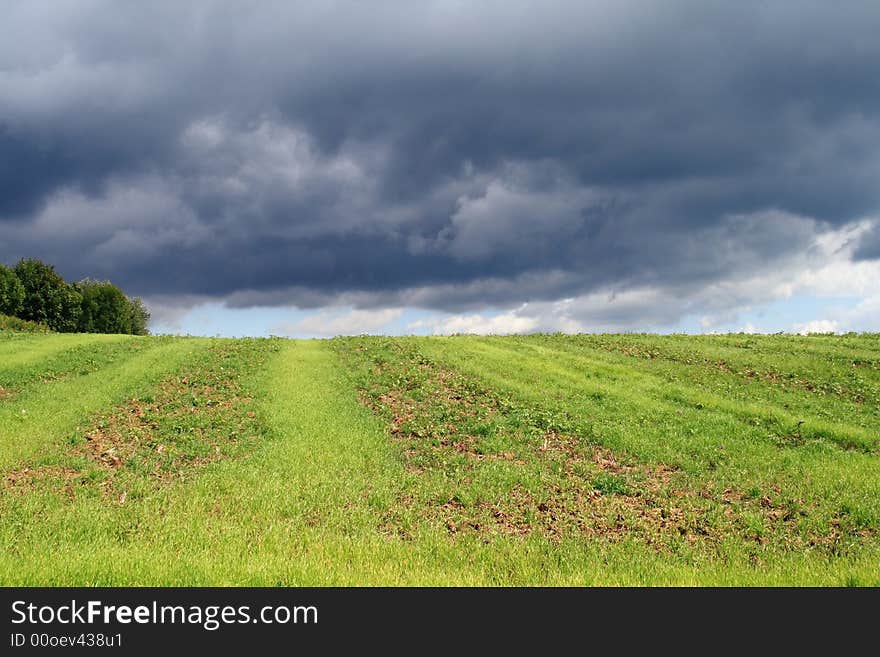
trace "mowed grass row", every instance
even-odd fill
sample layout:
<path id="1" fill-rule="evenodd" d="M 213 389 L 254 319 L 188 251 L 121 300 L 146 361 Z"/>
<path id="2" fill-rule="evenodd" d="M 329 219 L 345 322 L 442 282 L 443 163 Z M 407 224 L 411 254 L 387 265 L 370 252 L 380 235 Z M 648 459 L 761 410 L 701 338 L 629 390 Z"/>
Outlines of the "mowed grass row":
<path id="1" fill-rule="evenodd" d="M 2 401 L 8 401 L 34 387 L 39 387 L 43 384 L 94 372 L 112 363 L 155 345 L 156 343 L 135 339 L 131 336 L 119 335 L 104 335 L 75 334 L 53 336 L 25 346 L 22 350 L 6 355 L 0 359 L 0 385 L 3 389 Z M 3 340 L 0 345 L 9 346 Z"/>
<path id="2" fill-rule="evenodd" d="M 800 386 L 785 387 L 772 378 L 740 375 L 723 368 L 677 362 L 645 360 L 583 348 L 567 342 L 543 343 L 512 338 L 506 341 L 490 340 L 465 346 L 485 356 L 489 365 L 498 359 L 506 362 L 511 357 L 523 357 L 527 367 L 536 367 L 552 379 L 567 378 L 574 382 L 580 392 L 600 400 L 603 394 L 613 397 L 630 394 L 640 398 L 661 400 L 680 408 L 722 410 L 745 421 L 762 423 L 771 428 L 767 433 L 798 434 L 804 439 L 829 440 L 847 448 L 875 451 L 880 444 L 876 430 L 879 405 L 864 399 L 857 402 L 841 396 L 819 392 Z"/>
<path id="3" fill-rule="evenodd" d="M 619 353 L 645 360 L 666 360 L 736 373 L 751 378 L 762 378 L 781 388 L 803 388 L 820 395 L 835 395 L 859 402 L 870 401 L 876 407 L 880 402 L 880 339 L 877 334 L 864 334 L 856 336 L 656 336 L 626 335 L 602 336 L 584 335 L 562 339 L 558 336 L 542 336 L 540 340 L 562 345 Z"/>
<path id="4" fill-rule="evenodd" d="M 0 500 L 0 584 L 354 585 L 725 584 L 876 584 L 878 580 L 878 475 L 868 422 L 877 408 L 862 399 L 857 421 L 846 422 L 851 396 L 816 395 L 815 410 L 841 404 L 817 420 L 820 432 L 858 439 L 858 445 L 803 431 L 797 437 L 773 433 L 810 410 L 810 391 L 801 386 L 779 390 L 771 380 L 668 359 L 655 371 L 645 358 L 566 338 L 539 336 L 526 338 L 360 339 L 325 341 L 149 339 L 155 347 L 92 373 L 71 373 L 18 393 L 40 408 L 56 403 L 57 424 L 43 415 L 43 438 L 15 423 L 0 438 L 8 463 Z M 756 412 L 729 407 L 742 385 Z M 83 405 L 66 411 L 59 392 L 80 397 Z M 868 354 L 871 348 L 847 337 L 842 349 Z M 8 449 L 8 444 L 33 442 L 37 447 Z"/>
<path id="5" fill-rule="evenodd" d="M 410 546 L 390 541 L 376 530 L 376 520 L 396 499 L 394 493 L 403 474 L 385 438 L 383 425 L 357 402 L 354 389 L 347 388 L 334 354 L 320 343 L 285 341 L 281 352 L 272 356 L 266 367 L 240 367 L 228 374 L 241 382 L 243 393 L 257 395 L 255 411 L 229 407 L 225 415 L 254 414 L 261 436 L 241 452 L 205 465 L 190 477 L 165 482 L 122 502 L 95 494 L 70 497 L 54 482 L 20 494 L 6 493 L 2 517 L 4 554 L 0 567 L 2 583 L 87 584 L 374 584 L 424 581 L 427 573 L 443 572 L 459 560 L 455 547 L 437 542 L 414 571 Z M 225 429 L 205 433 L 204 440 L 223 439 Z M 455 577 L 455 582 L 467 583 L 470 572 Z"/>
<path id="6" fill-rule="evenodd" d="M 416 341 L 422 351 L 471 375 L 486 386 L 543 411 L 546 423 L 576 434 L 585 442 L 605 446 L 638 463 L 671 467 L 681 471 L 687 488 L 717 500 L 730 495 L 762 500 L 764 508 L 780 507 L 797 519 L 790 529 L 812 549 L 833 537 L 834 552 L 849 544 L 854 552 L 876 549 L 880 517 L 880 478 L 878 474 L 878 408 L 867 400 L 851 413 L 834 411 L 834 422 L 815 418 L 836 398 L 797 388 L 780 391 L 772 380 L 759 382 L 720 371 L 706 379 L 700 365 L 675 365 L 679 370 L 641 371 L 637 363 L 629 370 L 584 347 L 571 349 L 578 339 L 499 338 Z M 785 547 L 775 513 L 750 517 L 757 539 L 766 541 L 759 553 L 768 558 L 789 548 L 802 549 L 802 540 Z M 738 387 L 748 387 L 748 394 L 737 394 Z M 746 543 L 742 552 L 756 554 Z M 774 549 L 774 532 L 780 545 Z"/>
<path id="7" fill-rule="evenodd" d="M 508 390 L 569 418 L 581 432 L 594 434 L 615 447 L 624 448 L 651 460 L 673 461 L 696 472 L 720 468 L 724 463 L 757 474 L 807 458 L 822 469 L 838 459 L 848 468 L 863 464 L 870 469 L 877 461 L 880 438 L 880 407 L 867 401 L 857 404 L 798 388 L 781 390 L 773 383 L 714 370 L 708 377 L 701 366 L 671 365 L 647 371 L 637 358 L 631 363 L 609 362 L 604 354 L 582 349 L 572 352 L 570 345 L 548 346 L 517 338 L 506 340 L 488 338 L 461 341 L 449 348 L 438 340 L 423 343 L 426 351 L 459 367 L 500 390 Z M 740 463 L 731 460 L 731 450 L 751 451 L 758 462 Z M 876 486 L 876 478 L 865 476 L 862 481 Z"/>
<path id="8" fill-rule="evenodd" d="M 23 384 L 21 389 L 13 388 L 0 402 L 0 473 L 8 470 L 20 462 L 48 450 L 63 448 L 64 441 L 92 415 L 121 402 L 139 390 L 148 389 L 206 343 L 197 340 L 177 341 L 170 339 L 129 337 L 122 340 L 102 340 L 90 345 L 79 345 L 73 350 L 60 353 L 56 360 L 38 363 L 19 369 L 13 376 L 6 372 L 7 381 Z M 64 337 L 52 335 L 41 338 L 49 342 Z"/>
<path id="9" fill-rule="evenodd" d="M 810 348 L 811 338 L 788 337 L 791 350 L 781 354 L 763 345 L 763 340 L 776 340 L 773 336 L 746 337 L 730 346 L 705 341 L 704 336 L 686 336 L 694 339 L 689 345 L 683 336 L 656 336 L 656 343 L 647 343 L 639 336 L 535 336 L 530 339 L 511 338 L 510 347 L 515 343 L 522 349 L 549 349 L 551 354 L 560 352 L 602 365 L 622 367 L 625 375 L 636 371 L 668 383 L 682 383 L 740 401 L 756 401 L 795 412 L 801 409 L 811 417 L 817 416 L 831 420 L 842 419 L 848 424 L 874 428 L 880 401 L 880 359 L 871 359 L 842 350 L 833 354 Z"/>
<path id="10" fill-rule="evenodd" d="M 626 573 L 626 563 L 658 563 L 641 552 L 648 545 L 666 568 L 688 565 L 694 570 L 685 582 L 755 582 L 787 572 L 791 582 L 827 581 L 828 573 L 853 568 L 843 582 L 876 582 L 880 489 L 872 434 L 842 421 L 835 430 L 865 438 L 864 450 L 814 436 L 774 436 L 762 405 L 734 405 L 684 376 L 676 384 L 614 367 L 544 345 L 547 335 L 521 338 L 350 339 L 342 350 L 369 404 L 388 420 L 402 461 L 422 478 L 421 489 L 408 491 L 401 500 L 405 508 L 392 525 L 405 536 L 413 532 L 412 517 L 447 528 L 452 541 L 471 534 L 490 544 L 512 534 L 564 545 L 568 555 L 599 545 L 616 555 L 617 566 Z M 645 583 L 664 581 L 661 567 Z M 583 561 L 587 573 L 596 565 Z M 791 566 L 800 558 L 804 569 Z"/>
<path id="11" fill-rule="evenodd" d="M 101 342 L 115 342 L 124 340 L 127 336 L 83 334 L 62 334 L 52 335 L 49 339 L 43 334 L 14 333 L 4 332 L 0 341 L 0 372 L 7 374 L 22 369 L 34 362 L 48 359 L 60 352 L 80 346 L 94 344 Z"/>
<path id="12" fill-rule="evenodd" d="M 119 571 L 112 580 L 85 574 L 104 569 L 106 555 L 94 549 L 109 545 L 127 552 L 126 544 L 149 525 L 158 530 L 160 517 L 165 514 L 164 490 L 187 496 L 181 485 L 198 477 L 200 471 L 225 458 L 233 458 L 262 437 L 254 409 L 254 401 L 239 384 L 242 375 L 260 371 L 265 357 L 273 348 L 271 340 L 151 339 L 154 344 L 143 356 L 124 362 L 130 375 L 117 389 L 116 402 L 81 410 L 76 425 L 60 440 L 17 461 L 5 474 L 0 502 L 0 543 L 3 547 L 1 582 L 59 583 L 136 582 L 139 573 Z M 178 537 L 187 540 L 189 526 L 179 526 Z M 143 513 L 155 514 L 153 522 L 145 522 Z M 158 574 L 148 581 L 163 582 Z M 173 561 L 176 555 L 168 554 L 162 558 Z M 46 387 L 56 390 L 65 383 Z M 88 376 L 76 380 L 85 384 Z M 144 551 L 142 559 L 152 558 Z"/>

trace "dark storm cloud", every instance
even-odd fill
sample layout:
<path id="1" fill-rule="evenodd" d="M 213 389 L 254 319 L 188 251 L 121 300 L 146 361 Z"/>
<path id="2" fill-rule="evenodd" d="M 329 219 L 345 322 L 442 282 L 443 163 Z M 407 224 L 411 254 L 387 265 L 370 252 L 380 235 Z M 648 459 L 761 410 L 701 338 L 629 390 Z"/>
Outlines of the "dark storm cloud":
<path id="1" fill-rule="evenodd" d="M 186 4 L 12 3 L 0 32 L 0 260 L 32 255 L 47 258 L 69 277 L 107 276 L 139 295 L 225 298 L 234 304 L 295 303 L 309 307 L 348 298 L 359 305 L 410 304 L 449 309 L 576 296 L 608 286 L 692 289 L 777 266 L 805 252 L 819 232 L 877 214 L 880 201 L 880 8 L 875 2 L 825 3 L 591 2 L 507 3 L 190 3 Z M 871 258 L 877 244 L 864 239 L 860 254 Z"/>
<path id="2" fill-rule="evenodd" d="M 854 256 L 858 260 L 871 260 L 873 259 L 880 260 L 880 221 L 875 221 L 874 225 L 862 236 L 857 245 Z"/>

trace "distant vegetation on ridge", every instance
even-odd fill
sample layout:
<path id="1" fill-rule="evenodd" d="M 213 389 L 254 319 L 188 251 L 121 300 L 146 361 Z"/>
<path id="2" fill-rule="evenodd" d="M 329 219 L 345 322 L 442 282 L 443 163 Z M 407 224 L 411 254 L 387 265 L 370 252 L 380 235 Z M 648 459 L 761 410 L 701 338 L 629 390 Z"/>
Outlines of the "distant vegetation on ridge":
<path id="1" fill-rule="evenodd" d="M 0 264 L 0 315 L 8 316 L 0 322 L 0 329 L 38 331 L 30 322 L 45 326 L 57 332 L 106 333 L 144 335 L 148 334 L 147 325 L 150 315 L 141 299 L 127 296 L 111 282 L 86 279 L 70 284 L 57 273 L 53 266 L 33 258 L 20 260 L 12 269 Z"/>

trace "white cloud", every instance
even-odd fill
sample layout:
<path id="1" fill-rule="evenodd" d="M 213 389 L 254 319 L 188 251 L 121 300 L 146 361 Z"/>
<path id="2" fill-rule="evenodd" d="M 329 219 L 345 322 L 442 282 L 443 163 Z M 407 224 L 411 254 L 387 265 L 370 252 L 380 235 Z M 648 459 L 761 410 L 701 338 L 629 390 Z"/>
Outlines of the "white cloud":
<path id="1" fill-rule="evenodd" d="M 854 308 L 845 314 L 846 330 L 880 332 L 880 292 L 862 301 Z"/>
<path id="2" fill-rule="evenodd" d="M 869 296 L 878 293 L 878 281 L 880 281 L 880 260 L 853 260 L 853 254 L 861 237 L 870 230 L 874 222 L 870 220 L 865 220 L 822 235 L 816 239 L 816 245 L 811 257 L 805 259 L 800 270 L 790 280 L 791 293 L 830 297 Z"/>
<path id="3" fill-rule="evenodd" d="M 294 336 L 301 335 L 315 335 L 329 337 L 339 335 L 355 335 L 378 332 L 399 317 L 403 311 L 397 308 L 387 308 L 376 310 L 353 310 L 343 313 L 328 311 L 322 311 L 293 323 L 286 323 L 275 326 L 271 329 L 272 333 Z"/>
<path id="4" fill-rule="evenodd" d="M 720 326 L 734 324 L 739 314 L 759 309 L 764 304 L 796 297 L 835 299 L 860 299 L 855 306 L 841 308 L 836 314 L 836 319 L 823 318 L 793 325 L 794 332 L 811 331 L 877 331 L 880 327 L 880 261 L 853 260 L 853 252 L 860 238 L 873 224 L 873 220 L 863 220 L 836 230 L 823 233 L 816 238 L 811 247 L 782 267 L 772 271 L 764 271 L 750 277 L 713 284 L 689 296 L 693 305 L 709 310 L 700 320 L 702 328 L 707 331 Z M 758 326 L 752 326 L 757 330 L 763 330 Z"/>
<path id="5" fill-rule="evenodd" d="M 411 323 L 406 327 L 411 330 L 427 327 L 436 335 L 447 335 L 463 333 L 472 334 L 508 334 L 527 333 L 535 330 L 539 323 L 536 318 L 521 314 L 524 308 L 513 311 L 494 316 L 487 316 L 480 314 L 465 314 L 436 319 L 420 320 Z"/>
<path id="6" fill-rule="evenodd" d="M 834 333 L 839 331 L 839 325 L 837 321 L 824 319 L 813 320 L 803 324 L 795 324 L 793 327 L 793 331 L 802 335 L 806 335 L 812 333 Z"/>

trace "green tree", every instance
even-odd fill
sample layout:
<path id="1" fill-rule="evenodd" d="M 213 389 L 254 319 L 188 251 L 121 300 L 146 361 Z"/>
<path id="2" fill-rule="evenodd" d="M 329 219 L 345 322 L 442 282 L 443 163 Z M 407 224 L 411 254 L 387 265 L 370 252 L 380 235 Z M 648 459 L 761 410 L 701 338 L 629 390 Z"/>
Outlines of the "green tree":
<path id="1" fill-rule="evenodd" d="M 96 333 L 122 333 L 127 334 L 132 332 L 132 325 L 129 301 L 123 292 L 117 287 L 108 281 L 99 281 L 87 279 L 73 284 L 81 296 L 81 311 L 79 315 L 77 330 L 81 332 Z"/>
<path id="2" fill-rule="evenodd" d="M 149 335 L 147 325 L 150 318 L 150 313 L 141 299 L 136 297 L 127 298 L 130 328 L 130 332 L 135 335 Z"/>
<path id="3" fill-rule="evenodd" d="M 21 311 L 17 314 L 20 318 L 45 324 L 55 331 L 62 332 L 73 332 L 77 330 L 79 316 L 81 309 L 81 295 L 59 275 L 52 266 L 44 263 L 37 259 L 21 259 L 13 269 L 24 290 L 24 295 Z"/>
<path id="4" fill-rule="evenodd" d="M 12 269 L 0 264 L 0 313 L 11 316 L 16 316 L 21 311 L 25 293 L 22 285 L 18 278 Z"/>

